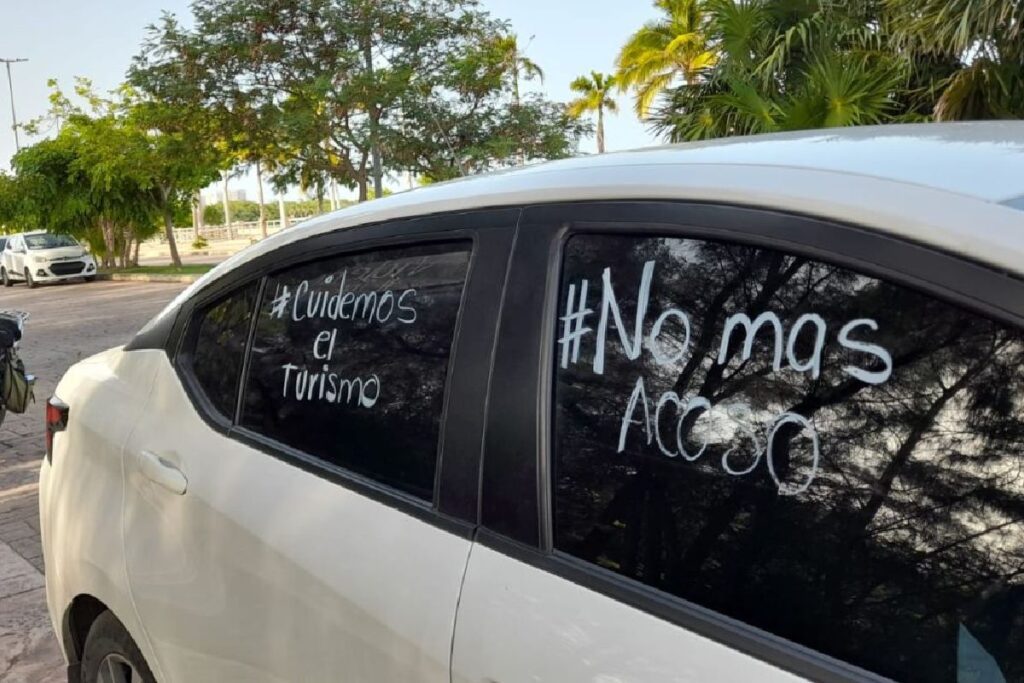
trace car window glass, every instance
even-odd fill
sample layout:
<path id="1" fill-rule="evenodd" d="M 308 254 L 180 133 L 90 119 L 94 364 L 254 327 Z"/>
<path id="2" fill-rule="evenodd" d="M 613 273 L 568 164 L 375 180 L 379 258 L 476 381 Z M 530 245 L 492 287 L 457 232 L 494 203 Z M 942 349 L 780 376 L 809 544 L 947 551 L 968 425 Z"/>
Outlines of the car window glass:
<path id="1" fill-rule="evenodd" d="M 832 265 L 771 250 L 711 241 L 655 237 L 578 235 L 566 243 L 555 344 L 553 506 L 556 549 L 894 680 L 944 681 L 1024 681 L 1024 332 L 912 290 Z"/>
<path id="2" fill-rule="evenodd" d="M 25 240 L 29 249 L 35 250 L 44 249 L 48 249 L 71 246 L 78 246 L 78 243 L 71 237 L 67 235 L 47 234 L 26 235 Z"/>
<path id="3" fill-rule="evenodd" d="M 448 244 L 371 251 L 326 259 L 294 268 L 269 278 L 254 339 L 242 419 L 243 426 L 323 460 L 424 499 L 432 497 L 447 368 L 469 260 L 468 244 Z"/>
<path id="4" fill-rule="evenodd" d="M 189 364 L 195 378 L 212 405 L 224 416 L 230 419 L 234 418 L 239 383 L 246 344 L 252 317 L 255 308 L 258 285 L 254 283 L 202 310 L 192 321 L 197 327 Z"/>

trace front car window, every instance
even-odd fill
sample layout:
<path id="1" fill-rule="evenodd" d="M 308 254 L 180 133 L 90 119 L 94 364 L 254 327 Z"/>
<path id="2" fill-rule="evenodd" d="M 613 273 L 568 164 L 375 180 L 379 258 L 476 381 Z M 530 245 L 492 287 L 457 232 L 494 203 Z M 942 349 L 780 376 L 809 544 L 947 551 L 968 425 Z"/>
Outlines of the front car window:
<path id="1" fill-rule="evenodd" d="M 566 243 L 555 354 L 553 502 L 555 549 L 894 680 L 1024 681 L 1024 332 L 897 285 L 832 265 L 768 249 L 692 239 L 580 234 Z"/>
<path id="2" fill-rule="evenodd" d="M 324 259 L 288 270 L 268 278 L 253 343 L 241 421 L 244 427 L 338 467 L 364 475 L 386 485 L 427 500 L 432 498 L 448 364 L 469 261 L 469 244 L 460 242 L 358 253 Z"/>
<path id="3" fill-rule="evenodd" d="M 67 235 L 45 234 L 26 235 L 24 239 L 29 250 L 37 250 L 48 249 L 71 246 L 79 246 L 77 242 L 71 237 Z"/>

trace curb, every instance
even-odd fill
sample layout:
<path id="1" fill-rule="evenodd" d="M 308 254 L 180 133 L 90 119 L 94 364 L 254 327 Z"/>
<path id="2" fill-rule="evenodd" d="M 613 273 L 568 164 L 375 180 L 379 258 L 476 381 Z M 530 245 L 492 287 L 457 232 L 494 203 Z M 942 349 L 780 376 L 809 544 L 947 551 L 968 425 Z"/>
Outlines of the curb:
<path id="1" fill-rule="evenodd" d="M 97 273 L 96 280 L 103 281 L 157 282 L 166 283 L 193 283 L 202 275 L 194 274 L 183 274 L 179 275 L 167 274 L 120 273 Z"/>

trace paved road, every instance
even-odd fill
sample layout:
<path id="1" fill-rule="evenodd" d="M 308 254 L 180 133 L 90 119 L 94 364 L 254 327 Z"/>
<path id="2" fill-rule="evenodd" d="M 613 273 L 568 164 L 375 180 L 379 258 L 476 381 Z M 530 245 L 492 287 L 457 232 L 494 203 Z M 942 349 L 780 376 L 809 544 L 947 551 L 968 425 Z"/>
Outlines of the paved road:
<path id="1" fill-rule="evenodd" d="M 24 415 L 8 415 L 0 430 L 0 681 L 34 683 L 66 680 L 64 664 L 46 614 L 38 523 L 37 485 L 39 464 L 44 448 L 44 405 L 65 370 L 75 361 L 124 342 L 186 285 L 179 284 L 119 282 L 98 282 L 43 286 L 30 291 L 23 285 L 0 289 L 0 309 L 19 309 L 32 313 L 20 351 L 29 371 L 37 375 L 36 405 Z"/>

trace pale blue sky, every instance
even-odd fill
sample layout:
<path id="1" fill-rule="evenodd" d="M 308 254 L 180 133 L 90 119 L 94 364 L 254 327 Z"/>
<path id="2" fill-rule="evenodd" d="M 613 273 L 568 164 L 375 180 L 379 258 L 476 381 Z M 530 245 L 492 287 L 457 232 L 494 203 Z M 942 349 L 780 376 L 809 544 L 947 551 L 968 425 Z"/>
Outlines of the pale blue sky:
<path id="1" fill-rule="evenodd" d="M 163 9 L 187 18 L 189 0 L 0 0 L 0 58 L 25 57 L 30 62 L 12 65 L 18 119 L 20 123 L 43 114 L 47 108 L 47 79 L 56 78 L 69 89 L 75 76 L 89 77 L 100 91 L 114 88 L 121 80 L 144 35 L 145 27 L 156 20 Z M 544 91 L 551 99 L 566 100 L 571 96 L 567 85 L 575 77 L 594 69 L 610 72 L 616 51 L 630 32 L 655 15 L 648 0 L 480 0 L 493 16 L 510 20 L 523 45 L 533 36 L 527 54 L 545 70 L 544 84 L 532 83 L 530 88 Z M 606 118 L 607 143 L 610 150 L 647 146 L 657 142 L 635 118 L 628 98 L 620 97 L 620 114 Z M 6 74 L 0 71 L 0 167 L 7 170 L 14 148 Z M 236 181 L 252 195 L 255 185 L 250 179 Z M 582 151 L 595 151 L 593 138 L 584 142 Z M 22 145 L 30 142 L 22 131 Z"/>

